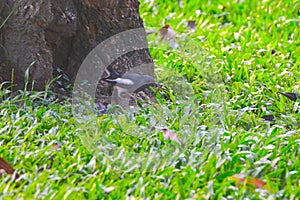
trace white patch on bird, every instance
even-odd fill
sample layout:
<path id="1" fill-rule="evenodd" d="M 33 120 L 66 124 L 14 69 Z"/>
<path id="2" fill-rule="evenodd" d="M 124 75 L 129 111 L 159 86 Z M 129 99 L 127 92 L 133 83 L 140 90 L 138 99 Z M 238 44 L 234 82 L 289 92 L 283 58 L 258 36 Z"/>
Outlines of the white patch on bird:
<path id="1" fill-rule="evenodd" d="M 133 81 L 129 79 L 117 78 L 115 79 L 107 79 L 108 81 L 112 81 L 118 83 L 119 84 L 128 85 L 132 85 L 135 83 Z"/>

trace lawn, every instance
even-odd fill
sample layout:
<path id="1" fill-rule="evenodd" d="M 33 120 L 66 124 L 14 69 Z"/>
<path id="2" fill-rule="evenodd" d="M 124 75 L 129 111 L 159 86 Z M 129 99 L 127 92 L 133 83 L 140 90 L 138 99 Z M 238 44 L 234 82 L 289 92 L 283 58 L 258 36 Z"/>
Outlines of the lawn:
<path id="1" fill-rule="evenodd" d="M 155 64 L 156 81 L 163 85 L 164 89 L 157 92 L 158 103 L 145 107 L 141 105 L 138 114 L 132 110 L 125 112 L 114 111 L 114 107 L 108 108 L 108 113 L 88 119 L 83 125 L 72 113 L 72 105 L 68 99 L 62 102 L 53 99 L 51 89 L 41 92 L 19 91 L 18 96 L 9 97 L 9 89 L 0 89 L 0 120 L 0 156 L 8 161 L 20 176 L 17 180 L 12 176 L 5 173 L 0 173 L 0 199 L 300 199 L 300 193 L 300 99 L 293 101 L 279 92 L 299 93 L 300 87 L 300 1 L 219 0 L 215 1 L 165 0 L 141 0 L 140 11 L 146 29 L 155 31 L 148 35 L 149 49 Z M 174 31 L 173 42 L 160 40 L 159 29 L 168 24 L 168 31 Z M 274 120 L 264 120 L 266 116 L 274 116 Z"/>

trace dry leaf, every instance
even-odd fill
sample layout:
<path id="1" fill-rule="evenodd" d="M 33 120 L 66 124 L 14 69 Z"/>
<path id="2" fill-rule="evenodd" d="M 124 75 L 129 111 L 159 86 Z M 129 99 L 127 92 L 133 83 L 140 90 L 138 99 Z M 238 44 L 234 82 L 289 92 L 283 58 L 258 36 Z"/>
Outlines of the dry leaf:
<path id="1" fill-rule="evenodd" d="M 263 118 L 263 119 L 267 121 L 273 122 L 277 120 L 274 120 L 278 117 L 274 115 L 265 115 L 261 117 Z"/>
<path id="2" fill-rule="evenodd" d="M 55 145 L 51 147 L 51 150 L 59 150 L 61 146 L 59 145 Z"/>
<path id="3" fill-rule="evenodd" d="M 2 158 L 0 156 L 0 169 L 3 169 L 7 174 L 11 174 L 11 176 L 14 172 L 15 171 L 9 163 Z M 16 174 L 16 178 L 20 177 L 18 176 L 20 175 Z"/>
<path id="4" fill-rule="evenodd" d="M 190 20 L 189 22 L 188 20 L 186 27 L 192 30 L 192 31 L 196 31 L 196 22 L 194 20 Z"/>
<path id="5" fill-rule="evenodd" d="M 178 143 L 182 146 L 183 146 L 183 145 L 182 141 L 178 138 L 175 132 L 171 130 L 165 128 L 155 127 L 156 130 L 162 131 L 163 135 L 165 140 L 169 140 L 167 139 L 174 141 Z"/>
<path id="6" fill-rule="evenodd" d="M 232 179 L 236 180 L 236 186 L 238 187 L 242 186 L 245 182 L 247 185 L 251 185 L 255 187 L 256 188 L 263 189 L 266 184 L 265 182 L 259 179 L 252 177 L 251 176 L 245 177 L 241 174 L 236 174 L 232 176 Z"/>
<path id="7" fill-rule="evenodd" d="M 298 95 L 295 93 L 290 93 L 282 92 L 278 92 L 281 94 L 285 96 L 291 100 L 294 101 L 296 101 L 299 95 Z"/>

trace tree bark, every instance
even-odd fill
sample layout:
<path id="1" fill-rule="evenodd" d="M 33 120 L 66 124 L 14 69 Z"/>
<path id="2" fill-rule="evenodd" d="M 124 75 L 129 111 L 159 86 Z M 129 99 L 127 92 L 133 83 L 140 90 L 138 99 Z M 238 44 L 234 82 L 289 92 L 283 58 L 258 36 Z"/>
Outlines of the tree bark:
<path id="1" fill-rule="evenodd" d="M 34 80 L 34 90 L 43 90 L 46 84 L 56 75 L 57 68 L 61 68 L 69 77 L 74 82 L 78 69 L 85 58 L 93 48 L 108 38 L 126 30 L 143 27 L 143 22 L 139 14 L 139 4 L 138 0 L 32 0 L 2 0 L 0 3 L 0 25 L 4 22 L 4 26 L 0 30 L 0 81 L 10 81 L 12 72 L 14 72 L 14 82 L 20 90 L 24 87 L 24 75 L 26 70 L 30 65 L 30 83 Z M 147 48 L 128 52 L 112 62 L 108 66 L 122 74 L 145 63 L 154 63 Z M 100 87 L 99 93 L 101 97 L 108 96 L 112 94 L 113 85 L 99 81 Z M 153 65 L 151 70 L 139 72 L 153 75 Z M 146 41 L 146 34 L 144 34 L 140 40 Z M 105 74 L 98 74 L 99 78 L 105 76 Z M 104 103 L 109 103 L 109 100 L 105 100 Z"/>

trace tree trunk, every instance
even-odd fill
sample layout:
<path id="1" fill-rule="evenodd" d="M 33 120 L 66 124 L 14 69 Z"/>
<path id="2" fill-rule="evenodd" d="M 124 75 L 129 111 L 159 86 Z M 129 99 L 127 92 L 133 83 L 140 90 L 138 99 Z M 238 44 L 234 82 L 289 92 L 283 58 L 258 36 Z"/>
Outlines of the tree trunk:
<path id="1" fill-rule="evenodd" d="M 0 25 L 4 23 L 0 30 L 0 81 L 10 81 L 14 71 L 14 82 L 20 90 L 24 87 L 24 75 L 26 70 L 30 65 L 30 83 L 34 81 L 34 90 L 43 90 L 45 86 L 56 74 L 57 68 L 61 68 L 69 77 L 74 82 L 80 66 L 91 50 L 106 39 L 119 33 L 130 29 L 143 28 L 143 23 L 139 14 L 139 4 L 138 0 L 24 0 L 1 0 L 0 5 Z M 145 63 L 153 63 L 152 59 L 147 48 L 125 53 L 115 60 L 107 66 L 122 74 Z M 99 81 L 101 90 L 99 93 L 103 96 L 111 96 L 114 85 Z M 153 64 L 151 70 L 139 72 L 146 74 L 153 75 Z M 146 43 L 146 34 L 143 34 L 140 39 Z M 97 74 L 100 79 L 106 74 Z"/>

